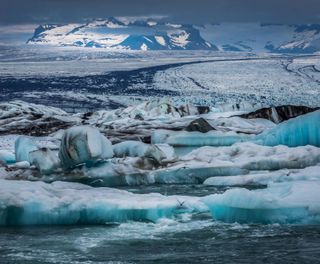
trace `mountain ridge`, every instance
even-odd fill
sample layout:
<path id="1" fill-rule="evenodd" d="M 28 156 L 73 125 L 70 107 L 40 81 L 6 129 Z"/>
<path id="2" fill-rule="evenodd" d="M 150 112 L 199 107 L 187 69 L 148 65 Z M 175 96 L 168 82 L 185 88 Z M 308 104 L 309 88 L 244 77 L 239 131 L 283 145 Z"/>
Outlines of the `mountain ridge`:
<path id="1" fill-rule="evenodd" d="M 27 42 L 27 44 L 46 44 L 60 46 L 91 47 L 92 48 L 104 48 L 112 50 L 198 50 L 260 52 L 285 53 L 312 53 L 320 51 L 320 24 L 285 25 L 281 24 L 255 23 L 235 24 L 237 23 L 224 23 L 201 25 L 183 24 L 171 23 L 167 18 L 139 18 L 112 17 L 105 19 L 94 19 L 82 24 L 81 23 L 67 24 L 47 24 L 38 26 L 35 30 L 33 35 Z"/>

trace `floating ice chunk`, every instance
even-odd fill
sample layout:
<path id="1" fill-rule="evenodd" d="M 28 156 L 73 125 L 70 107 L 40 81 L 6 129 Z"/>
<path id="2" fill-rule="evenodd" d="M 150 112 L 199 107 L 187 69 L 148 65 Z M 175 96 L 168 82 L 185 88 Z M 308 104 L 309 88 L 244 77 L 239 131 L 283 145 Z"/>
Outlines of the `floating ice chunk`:
<path id="1" fill-rule="evenodd" d="M 304 180 L 320 180 L 320 166 L 314 166 L 301 169 L 286 169 L 261 173 L 255 173 L 246 175 L 242 175 L 226 177 L 212 177 L 207 179 L 204 183 L 205 185 L 220 186 L 257 186 L 266 185 L 270 183 L 278 182 L 282 182 Z"/>
<path id="2" fill-rule="evenodd" d="M 113 155 L 113 151 L 112 146 L 110 141 L 100 133 L 98 129 L 92 127 L 86 126 L 76 126 L 78 127 L 73 127 L 66 130 L 63 135 L 59 152 L 59 156 L 63 166 L 66 168 L 71 168 L 79 164 L 85 163 L 89 165 L 99 160 L 104 159 L 111 158 Z"/>
<path id="3" fill-rule="evenodd" d="M 17 138 L 17 139 L 15 142 L 15 154 L 16 160 L 17 162 L 22 161 L 26 161 L 30 162 L 30 160 L 29 153 L 33 151 L 38 150 L 39 148 L 35 141 L 31 138 L 29 137 L 21 136 Z"/>
<path id="4" fill-rule="evenodd" d="M 320 199 L 320 181 L 298 181 L 290 183 L 280 183 L 272 184 L 266 189 L 250 191 L 246 189 L 238 188 L 229 190 L 222 194 L 216 194 L 205 197 L 202 201 L 209 207 L 214 219 L 226 222 L 253 223 L 297 223 L 301 224 L 320 223 L 320 207 L 319 203 Z"/>
<path id="5" fill-rule="evenodd" d="M 161 130 L 155 130 L 152 135 L 151 140 L 153 144 L 166 143 L 173 146 L 229 146 L 237 142 L 240 142 L 252 140 L 255 137 L 248 135 L 242 134 L 238 134 L 234 132 L 230 132 L 212 131 L 206 133 L 196 132 L 177 131 Z"/>
<path id="6" fill-rule="evenodd" d="M 57 182 L 50 184 L 39 182 L 0 180 L 0 225 L 65 225 L 88 224 L 100 224 L 130 221 L 156 221 L 161 218 L 172 218 L 180 214 L 185 213 L 200 212 L 209 210 L 204 204 L 200 202 L 198 197 L 176 196 L 165 196 L 158 194 L 134 194 L 126 191 L 108 188 L 93 188 L 82 184 L 74 183 Z"/>
<path id="7" fill-rule="evenodd" d="M 41 149 L 33 151 L 29 153 L 30 162 L 31 164 L 36 166 L 39 170 L 41 174 L 49 174 L 61 166 L 60 160 L 58 156 L 58 151 L 54 150 L 50 150 L 49 148 L 41 148 Z"/>
<path id="8" fill-rule="evenodd" d="M 262 144 L 271 146 L 280 145 L 286 145 L 290 147 L 309 145 L 320 147 L 320 110 L 310 113 L 291 119 L 280 124 L 276 127 L 257 136 L 256 138 L 258 142 Z"/>
<path id="9" fill-rule="evenodd" d="M 6 164 L 8 164 L 15 163 L 16 159 L 15 160 L 15 155 L 12 151 L 6 150 L 0 150 L 0 165 L 1 163 Z"/>
<path id="10" fill-rule="evenodd" d="M 142 142 L 136 141 L 126 141 L 114 145 L 113 147 L 114 155 L 117 157 L 134 157 L 149 158 L 155 161 L 159 164 L 160 164 L 162 160 L 166 158 L 166 157 L 165 153 L 161 152 L 163 151 L 155 145 L 150 145 Z"/>

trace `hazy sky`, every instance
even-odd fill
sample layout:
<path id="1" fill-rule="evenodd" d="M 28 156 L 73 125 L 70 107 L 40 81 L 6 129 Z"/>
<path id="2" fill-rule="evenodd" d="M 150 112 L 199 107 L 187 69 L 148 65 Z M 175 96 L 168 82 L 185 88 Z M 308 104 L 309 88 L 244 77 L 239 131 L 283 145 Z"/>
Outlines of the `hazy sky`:
<path id="1" fill-rule="evenodd" d="M 92 18 L 100 18 L 112 16 L 123 16 L 160 15 L 169 16 L 178 22 L 199 23 L 238 22 L 256 22 L 279 23 L 320 23 L 320 0 L 0 0 L 0 24 L 4 25 L 23 24 L 55 23 L 74 22 L 80 22 L 85 19 Z"/>

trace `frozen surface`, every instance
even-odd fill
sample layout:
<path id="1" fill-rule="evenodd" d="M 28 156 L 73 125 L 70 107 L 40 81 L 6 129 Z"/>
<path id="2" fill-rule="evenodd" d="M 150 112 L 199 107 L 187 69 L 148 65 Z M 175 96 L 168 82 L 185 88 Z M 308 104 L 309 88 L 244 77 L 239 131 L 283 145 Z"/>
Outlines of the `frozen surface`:
<path id="1" fill-rule="evenodd" d="M 320 181 L 297 181 L 290 183 L 280 183 L 272 184 L 266 189 L 250 191 L 246 189 L 237 188 L 229 190 L 222 194 L 212 195 L 204 198 L 203 201 L 210 209 L 214 218 L 226 222 L 253 223 L 305 223 L 311 223 L 320 224 L 320 208 L 319 204 L 320 196 L 319 190 L 320 186 Z"/>
<path id="2" fill-rule="evenodd" d="M 319 92 L 319 57 L 270 58 L 254 59 L 232 61 L 209 62 L 200 64 L 187 65 L 156 72 L 154 79 L 154 86 L 158 89 L 169 89 L 173 91 L 180 91 L 181 95 L 188 96 L 188 98 L 195 96 L 206 98 L 215 98 L 216 102 L 226 102 L 224 103 L 247 101 L 265 106 L 291 104 L 313 106 L 317 107 L 320 103 L 317 95 Z"/>
<path id="3" fill-rule="evenodd" d="M 264 54 L 205 52 L 200 51 L 164 52 L 108 53 L 92 49 L 87 52 L 81 49 L 76 51 L 65 48 L 49 50 L 35 50 L 32 46 L 30 51 L 24 49 L 5 52 L 16 54 L 18 58 L 12 58 L 5 54 L 2 59 L 11 61 L 0 61 L 0 76 L 1 100 L 6 101 L 18 99 L 61 107 L 67 111 L 80 111 L 104 109 L 114 109 L 122 105 L 134 104 L 138 100 L 146 100 L 150 98 L 169 96 L 175 99 L 182 99 L 191 103 L 205 104 L 223 109 L 237 104 L 242 107 L 245 103 L 263 106 L 290 104 L 313 106 L 319 106 L 319 101 L 317 96 L 319 89 L 319 60 L 318 55 L 308 56 L 291 56 Z"/>

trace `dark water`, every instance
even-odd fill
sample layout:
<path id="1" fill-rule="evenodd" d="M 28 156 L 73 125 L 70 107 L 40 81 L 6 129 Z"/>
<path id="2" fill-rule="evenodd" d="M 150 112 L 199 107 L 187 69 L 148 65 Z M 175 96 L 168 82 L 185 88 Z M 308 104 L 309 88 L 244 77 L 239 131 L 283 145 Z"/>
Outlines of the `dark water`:
<path id="1" fill-rule="evenodd" d="M 252 225 L 226 224 L 215 221 L 207 214 L 183 215 L 178 219 L 163 219 L 156 223 L 131 222 L 119 224 L 112 224 L 101 226 L 53 226 L 31 227 L 0 227 L 0 263 L 28 263 L 32 264 L 57 263 L 320 263 L 320 226 L 274 225 Z M 201 185 L 171 185 L 167 186 L 130 187 L 126 190 L 140 193 L 157 192 L 171 194 L 178 193 L 200 196 L 223 191 L 223 189 L 218 189 Z"/>
<path id="2" fill-rule="evenodd" d="M 187 223 L 167 222 L 154 224 L 150 223 L 127 223 L 119 225 L 109 226 L 45 227 L 13 228 L 0 229 L 0 263 L 114 263 L 320 263 L 320 226 L 279 226 L 275 225 L 259 226 L 217 223 L 211 220 L 195 220 Z"/>

